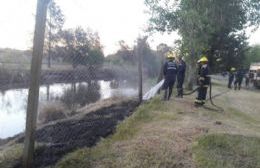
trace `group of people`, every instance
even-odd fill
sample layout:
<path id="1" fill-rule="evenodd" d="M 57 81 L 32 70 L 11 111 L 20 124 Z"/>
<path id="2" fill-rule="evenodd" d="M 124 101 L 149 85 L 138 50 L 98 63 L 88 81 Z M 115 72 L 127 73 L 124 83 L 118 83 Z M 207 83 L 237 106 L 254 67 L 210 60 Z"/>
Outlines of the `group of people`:
<path id="1" fill-rule="evenodd" d="M 242 83 L 243 81 L 244 76 L 245 78 L 245 84 L 247 88 L 249 85 L 250 77 L 248 73 L 245 74 L 242 69 L 236 70 L 236 68 L 232 67 L 230 70 L 229 74 L 228 87 L 228 88 L 232 89 L 232 85 L 234 85 L 234 89 L 236 90 L 240 90 L 241 88 Z"/>
<path id="2" fill-rule="evenodd" d="M 163 70 L 164 79 L 165 79 L 162 89 L 166 91 L 165 92 L 163 99 L 165 100 L 169 100 L 170 99 L 172 94 L 172 90 L 176 80 L 177 78 L 177 89 L 178 93 L 176 97 L 182 97 L 183 95 L 183 86 L 182 88 L 184 81 L 186 68 L 186 64 L 184 60 L 180 56 L 178 60 L 176 60 L 176 56 L 174 52 L 168 52 L 167 55 L 167 60 L 164 65 Z"/>
<path id="3" fill-rule="evenodd" d="M 165 80 L 162 89 L 165 90 L 163 100 L 168 100 L 170 99 L 172 94 L 172 90 L 176 80 L 177 78 L 177 93 L 176 97 L 182 98 L 183 96 L 183 85 L 185 77 L 186 65 L 185 60 L 181 57 L 180 56 L 177 60 L 176 57 L 177 57 L 175 53 L 173 52 L 168 52 L 167 55 L 167 60 L 164 65 L 163 70 L 164 78 Z M 199 86 L 197 90 L 198 94 L 196 99 L 195 101 L 195 105 L 204 105 L 205 103 L 207 92 L 210 82 L 208 63 L 208 60 L 206 56 L 202 56 L 198 61 L 198 76 L 197 80 Z"/>

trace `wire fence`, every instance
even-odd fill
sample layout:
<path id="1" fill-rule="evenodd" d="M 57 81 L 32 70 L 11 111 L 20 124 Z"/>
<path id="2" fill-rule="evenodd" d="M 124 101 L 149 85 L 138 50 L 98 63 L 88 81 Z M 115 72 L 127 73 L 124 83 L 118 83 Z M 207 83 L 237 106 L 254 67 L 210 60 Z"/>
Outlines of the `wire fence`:
<path id="1" fill-rule="evenodd" d="M 108 135 L 115 127 L 117 122 L 128 116 L 137 104 L 138 88 L 138 71 L 137 64 L 129 66 L 117 66 L 113 64 L 104 62 L 102 66 L 89 66 L 79 65 L 75 68 L 71 65 L 67 63 L 53 64 L 49 68 L 47 63 L 43 63 L 40 77 L 39 96 L 38 114 L 37 121 L 37 128 L 35 136 L 35 142 L 41 144 L 41 146 L 36 145 L 35 149 L 38 154 L 34 159 L 34 167 L 40 167 L 46 163 L 46 166 L 51 165 L 58 161 L 61 157 L 60 153 L 66 154 L 74 149 L 81 147 L 94 145 L 100 138 Z M 31 76 L 29 63 L 25 64 L 18 62 L 9 63 L 1 62 L 0 74 L 1 91 L 0 95 L 1 101 L 0 133 L 1 139 L 15 136 L 20 133 L 16 142 L 23 143 L 23 133 L 25 129 L 26 113 Z M 133 101 L 122 102 L 124 99 L 133 98 Z M 117 108 L 110 106 L 121 101 Z M 75 119 L 76 116 L 82 116 L 80 120 Z M 18 167 L 22 165 L 18 162 Z M 46 158 L 48 161 L 43 162 Z M 148 83 L 152 83 L 147 79 Z"/>
<path id="2" fill-rule="evenodd" d="M 90 30 L 81 28 L 67 29 L 57 28 L 53 20 L 62 21 L 62 15 L 57 19 L 57 14 L 52 18 L 47 10 L 43 50 L 39 51 L 39 34 L 35 34 L 34 45 L 33 50 L 22 51 L 7 49 L 0 49 L 0 140 L 0 149 L 9 143 L 20 144 L 24 152 L 18 152 L 14 157 L 17 162 L 8 163 L 8 160 L 1 160 L 5 156 L 0 156 L 0 167 L 3 165 L 12 165 L 9 167 L 21 167 L 24 161 L 24 167 L 45 167 L 52 166 L 66 154 L 76 149 L 83 147 L 90 147 L 97 143 L 99 139 L 107 136 L 113 132 L 118 122 L 130 115 L 142 99 L 142 94 L 157 82 L 157 77 L 159 73 L 161 64 L 161 58 L 156 51 L 151 50 L 145 38 L 140 38 L 132 49 L 121 44 L 121 48 L 113 54 L 104 57 L 103 49 L 98 34 Z M 58 11 L 54 4 L 54 13 Z M 37 114 L 35 123 L 33 117 Z M 38 49 L 38 56 L 34 51 Z M 40 29 L 37 25 L 36 20 L 36 29 Z M 39 67 L 40 73 L 36 74 Z M 43 57 L 40 58 L 41 52 Z M 34 123 L 36 128 L 34 131 Z M 32 164 L 32 156 L 34 156 Z"/>

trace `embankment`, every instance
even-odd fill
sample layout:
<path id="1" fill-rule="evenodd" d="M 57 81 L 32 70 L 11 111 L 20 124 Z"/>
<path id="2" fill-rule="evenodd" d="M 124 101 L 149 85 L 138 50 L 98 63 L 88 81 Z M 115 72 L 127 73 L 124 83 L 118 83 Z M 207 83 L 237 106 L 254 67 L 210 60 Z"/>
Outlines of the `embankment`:
<path id="1" fill-rule="evenodd" d="M 135 100 L 122 101 L 122 102 L 110 105 L 110 106 L 98 109 L 96 111 L 88 112 L 75 116 L 72 118 L 60 121 L 46 125 L 38 129 L 36 133 L 37 148 L 35 152 L 35 159 L 33 167 L 35 168 L 42 167 L 52 166 L 66 154 L 80 148 L 85 147 L 90 147 L 96 144 L 100 139 L 112 134 L 116 127 L 119 122 L 130 116 L 138 104 Z M 21 156 L 16 160 L 12 160 L 12 167 L 21 167 Z M 14 144 L 18 144 L 23 143 L 24 137 L 19 136 L 22 138 L 16 138 L 16 139 Z M 10 163 L 6 163 L 0 159 L 0 167 L 7 165 L 10 165 Z"/>

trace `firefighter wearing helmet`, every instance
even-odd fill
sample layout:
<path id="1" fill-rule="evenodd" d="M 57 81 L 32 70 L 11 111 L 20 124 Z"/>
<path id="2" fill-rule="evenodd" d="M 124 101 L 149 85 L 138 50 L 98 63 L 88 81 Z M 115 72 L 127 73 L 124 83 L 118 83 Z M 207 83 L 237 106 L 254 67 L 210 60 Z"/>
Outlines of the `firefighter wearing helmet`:
<path id="1" fill-rule="evenodd" d="M 183 96 L 183 85 L 185 77 L 186 68 L 186 64 L 183 58 L 184 57 L 179 57 L 179 58 L 177 62 L 178 66 L 177 81 L 177 95 L 176 97 L 182 98 Z"/>
<path id="2" fill-rule="evenodd" d="M 229 75 L 228 88 L 232 89 L 230 88 L 232 88 L 232 84 L 234 80 L 235 74 L 236 69 L 233 67 L 230 69 Z"/>
<path id="3" fill-rule="evenodd" d="M 176 54 L 173 52 L 171 51 L 166 54 L 166 56 L 167 60 L 164 65 L 163 70 L 164 78 L 165 80 L 162 89 L 166 91 L 165 92 L 164 95 L 163 100 L 166 100 L 165 101 L 170 99 L 172 94 L 172 90 L 176 80 L 177 70 L 178 72 L 177 65 L 177 64 L 175 60 Z"/>
<path id="4" fill-rule="evenodd" d="M 197 93 L 198 93 L 197 97 L 195 101 L 195 105 L 196 105 L 200 106 L 205 104 L 206 97 L 207 95 L 207 90 L 209 86 L 210 82 L 210 77 L 208 76 L 209 74 L 208 60 L 206 56 L 202 56 L 198 61 L 197 63 L 199 64 L 198 73 L 198 83 L 199 87 Z"/>

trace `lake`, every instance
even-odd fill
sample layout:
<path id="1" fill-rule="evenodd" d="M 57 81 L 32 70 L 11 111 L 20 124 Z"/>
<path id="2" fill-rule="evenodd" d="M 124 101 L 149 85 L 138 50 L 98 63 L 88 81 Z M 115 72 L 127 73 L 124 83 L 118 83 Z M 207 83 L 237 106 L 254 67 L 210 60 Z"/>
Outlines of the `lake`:
<path id="1" fill-rule="evenodd" d="M 60 101 L 69 107 L 73 104 L 77 104 L 80 106 L 84 106 L 90 103 L 109 98 L 116 96 L 124 96 L 129 97 L 137 95 L 136 87 L 127 86 L 127 82 L 120 82 L 119 86 L 115 86 L 109 81 L 105 81 L 101 80 L 101 81 L 92 82 L 88 84 L 83 82 L 71 84 L 72 83 L 64 83 L 54 84 L 42 86 L 40 88 L 39 100 L 40 104 L 53 101 Z M 12 89 L 1 92 L 0 93 L 0 138 L 7 138 L 15 135 L 24 131 L 25 127 L 26 111 L 27 106 L 28 88 L 26 89 Z M 70 97 L 74 96 L 73 99 Z"/>

